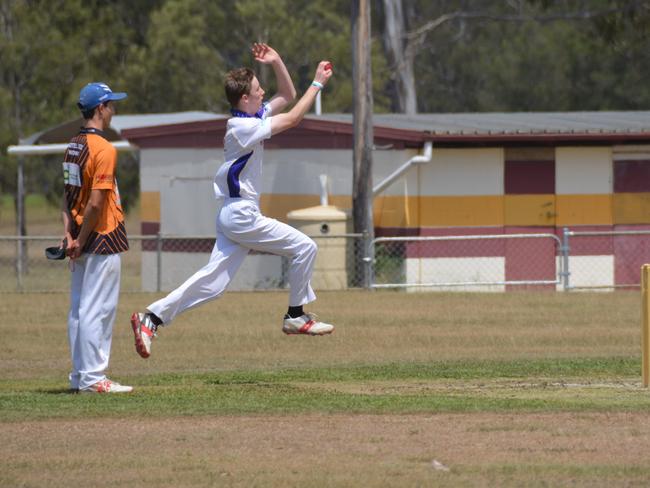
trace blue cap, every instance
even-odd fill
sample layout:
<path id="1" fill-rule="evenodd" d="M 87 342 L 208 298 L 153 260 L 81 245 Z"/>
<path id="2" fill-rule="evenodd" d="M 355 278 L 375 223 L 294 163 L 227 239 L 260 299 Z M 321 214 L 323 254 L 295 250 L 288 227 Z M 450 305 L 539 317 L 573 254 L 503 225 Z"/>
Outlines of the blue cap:
<path id="1" fill-rule="evenodd" d="M 105 102 L 121 100 L 127 97 L 127 94 L 123 92 L 112 92 L 112 91 L 107 84 L 100 82 L 94 82 L 87 85 L 80 91 L 79 98 L 77 105 L 81 110 L 90 110 Z"/>

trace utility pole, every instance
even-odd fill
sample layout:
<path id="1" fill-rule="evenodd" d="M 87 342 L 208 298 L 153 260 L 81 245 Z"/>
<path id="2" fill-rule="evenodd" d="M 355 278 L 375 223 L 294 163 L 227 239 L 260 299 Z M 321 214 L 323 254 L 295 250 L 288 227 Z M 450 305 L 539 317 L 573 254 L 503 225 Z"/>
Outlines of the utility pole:
<path id="1" fill-rule="evenodd" d="M 352 192 L 354 233 L 364 233 L 363 243 L 356 250 L 356 256 L 363 256 L 365 265 L 357 283 L 369 288 L 372 278 L 372 263 L 374 259 L 374 251 L 371 244 L 374 238 L 372 176 L 373 123 L 372 119 L 373 111 L 372 79 L 371 72 L 371 43 L 370 0 L 353 0 L 352 7 L 353 95 L 353 124 L 354 130 L 353 141 L 353 188 Z"/>

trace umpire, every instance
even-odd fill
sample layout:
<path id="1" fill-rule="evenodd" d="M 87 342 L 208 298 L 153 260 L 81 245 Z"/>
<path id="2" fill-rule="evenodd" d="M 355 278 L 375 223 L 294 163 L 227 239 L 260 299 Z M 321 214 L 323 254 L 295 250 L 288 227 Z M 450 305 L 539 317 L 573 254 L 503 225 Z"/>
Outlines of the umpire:
<path id="1" fill-rule="evenodd" d="M 62 211 L 64 238 L 62 245 L 71 261 L 71 297 L 68 321 L 68 333 L 72 363 L 70 382 L 72 390 L 91 393 L 128 393 L 132 388 L 107 379 L 105 372 L 109 364 L 113 327 L 118 302 L 121 270 L 120 253 L 129 249 L 116 178 L 117 152 L 104 133 L 116 111 L 115 102 L 127 97 L 127 93 L 115 93 L 104 83 L 90 83 L 81 90 L 77 104 L 85 121 L 84 125 L 68 145 L 63 162 L 64 188 Z"/>

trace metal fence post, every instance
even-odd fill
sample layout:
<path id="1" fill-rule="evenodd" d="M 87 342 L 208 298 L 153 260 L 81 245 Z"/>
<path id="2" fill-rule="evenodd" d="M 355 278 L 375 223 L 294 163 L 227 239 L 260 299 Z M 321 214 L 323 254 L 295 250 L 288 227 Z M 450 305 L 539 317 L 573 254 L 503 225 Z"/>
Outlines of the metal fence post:
<path id="1" fill-rule="evenodd" d="M 156 253 L 157 253 L 156 257 L 157 263 L 156 289 L 157 293 L 161 291 L 162 257 L 162 236 L 160 232 L 158 232 L 156 238 Z"/>
<path id="2" fill-rule="evenodd" d="M 563 229 L 563 235 L 561 248 L 560 248 L 562 256 L 562 267 L 560 273 L 563 285 L 563 291 L 570 291 L 570 281 L 569 258 L 570 249 L 569 242 L 569 228 L 565 227 Z"/>
<path id="3" fill-rule="evenodd" d="M 17 257 L 16 262 L 16 277 L 17 291 L 22 293 L 23 289 L 23 284 L 24 262 L 24 243 L 22 237 L 19 236 L 16 242 L 17 245 L 16 248 Z"/>
<path id="4" fill-rule="evenodd" d="M 17 281 L 17 291 L 23 291 L 23 276 L 26 266 L 26 242 L 23 241 L 23 238 L 26 234 L 25 211 L 24 172 L 24 158 L 19 156 L 17 163 L 17 190 L 16 201 L 17 223 L 17 237 L 18 235 L 17 246 L 16 275 Z"/>
<path id="5" fill-rule="evenodd" d="M 374 281 L 373 273 L 373 269 L 374 253 L 372 248 L 373 244 L 368 231 L 363 231 L 363 243 L 364 255 L 362 259 L 365 267 L 365 280 L 363 285 L 367 289 L 371 289 Z"/>

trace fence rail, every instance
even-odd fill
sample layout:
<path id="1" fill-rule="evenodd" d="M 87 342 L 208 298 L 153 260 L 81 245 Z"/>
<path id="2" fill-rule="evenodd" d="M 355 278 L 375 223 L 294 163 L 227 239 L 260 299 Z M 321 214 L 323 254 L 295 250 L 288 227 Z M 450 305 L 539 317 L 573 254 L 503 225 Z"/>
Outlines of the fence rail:
<path id="1" fill-rule="evenodd" d="M 561 277 L 565 274 L 563 260 L 556 264 L 556 257 L 563 244 L 555 234 L 544 233 L 530 234 L 498 234 L 406 237 L 383 237 L 374 239 L 375 270 L 372 288 L 404 288 L 409 289 L 428 288 L 476 288 L 488 291 L 507 289 L 518 286 L 555 286 L 561 284 Z M 385 265 L 395 257 L 399 257 L 392 267 Z M 529 254 L 537 257 L 532 263 L 529 258 Z"/>
<path id="2" fill-rule="evenodd" d="M 558 233 L 449 235 L 402 237 L 381 237 L 371 240 L 362 234 L 325 235 L 312 237 L 320 247 L 313 282 L 315 289 L 339 289 L 361 287 L 373 289 L 394 288 L 408 291 L 423 290 L 448 290 L 505 291 L 523 288 L 565 290 L 607 290 L 640 287 L 640 266 L 650 262 L 650 229 L 624 230 L 587 230 L 563 228 Z M 122 254 L 122 291 L 170 291 L 207 262 L 214 243 L 214 236 L 131 235 L 129 252 Z M 69 289 L 68 261 L 47 261 L 44 256 L 44 248 L 58 244 L 60 236 L 0 236 L 0 292 L 43 291 L 65 291 Z M 282 288 L 287 287 L 289 263 L 286 258 L 260 253 L 251 252 L 230 288 L 242 290 Z"/>
<path id="3" fill-rule="evenodd" d="M 125 292 L 155 291 L 168 291 L 176 287 L 207 262 L 215 241 L 215 236 L 196 235 L 188 236 L 159 235 L 129 235 L 130 251 L 121 254 L 122 264 L 121 290 Z M 58 245 L 62 236 L 0 236 L 0 292 L 45 292 L 68 291 L 70 282 L 69 261 L 50 261 L 45 258 L 44 251 L 46 247 Z M 325 235 L 313 237 L 319 247 L 319 257 L 316 264 L 316 273 L 326 276 L 321 282 L 321 286 L 332 288 L 358 287 L 363 269 L 363 257 L 354 255 L 363 252 L 363 248 L 355 243 L 362 241 L 362 234 Z M 252 251 L 230 286 L 233 290 L 286 288 L 288 282 L 289 264 L 287 258 Z M 327 273 L 319 272 L 323 266 L 327 267 Z"/>
<path id="4" fill-rule="evenodd" d="M 563 283 L 563 290 L 596 290 L 640 288 L 640 270 L 644 263 L 650 263 L 650 230 L 646 229 L 620 230 L 572 230 L 565 227 L 562 231 L 562 238 L 568 270 Z"/>

